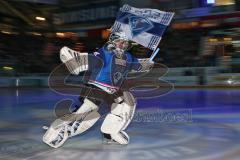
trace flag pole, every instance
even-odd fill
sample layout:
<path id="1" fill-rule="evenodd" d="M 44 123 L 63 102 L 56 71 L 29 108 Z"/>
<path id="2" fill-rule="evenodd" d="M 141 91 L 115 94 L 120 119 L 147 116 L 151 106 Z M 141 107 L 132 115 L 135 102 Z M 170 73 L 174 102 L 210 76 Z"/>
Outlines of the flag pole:
<path id="1" fill-rule="evenodd" d="M 149 61 L 152 63 L 154 63 L 153 59 L 154 59 L 160 50 L 158 47 L 153 53 L 150 58 Z"/>

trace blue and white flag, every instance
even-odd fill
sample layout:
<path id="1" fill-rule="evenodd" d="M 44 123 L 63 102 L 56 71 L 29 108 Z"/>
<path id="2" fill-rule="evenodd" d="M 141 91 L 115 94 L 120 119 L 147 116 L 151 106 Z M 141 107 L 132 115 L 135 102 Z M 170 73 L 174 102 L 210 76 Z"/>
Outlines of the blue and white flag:
<path id="1" fill-rule="evenodd" d="M 153 9 L 143 8 L 143 9 L 132 7 L 128 5 L 123 5 L 125 6 L 121 7 L 119 11 L 115 22 L 112 28 L 112 32 L 115 32 L 120 31 L 124 32 L 129 39 L 148 48 L 152 50 L 156 49 L 165 31 L 165 30 L 170 23 L 175 13 L 171 12 L 166 12 L 155 9 Z"/>

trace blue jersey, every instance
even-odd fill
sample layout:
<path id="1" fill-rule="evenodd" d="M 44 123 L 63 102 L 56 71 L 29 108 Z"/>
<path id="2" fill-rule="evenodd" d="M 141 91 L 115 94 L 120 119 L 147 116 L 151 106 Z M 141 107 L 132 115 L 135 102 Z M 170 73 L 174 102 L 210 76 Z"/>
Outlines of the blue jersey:
<path id="1" fill-rule="evenodd" d="M 90 76 L 90 78 L 89 83 L 94 85 L 105 90 L 112 90 L 108 93 L 116 92 L 120 87 L 127 75 L 131 70 L 140 70 L 141 66 L 137 58 L 136 58 L 128 52 L 125 52 L 121 57 L 116 54 L 113 52 L 109 51 L 104 47 L 102 47 L 102 48 L 97 51 L 99 52 L 94 52 L 95 56 L 101 59 L 103 65 L 101 69 L 97 68 L 92 68 L 93 72 L 93 73 L 97 74 L 94 76 Z M 94 70 L 98 72 L 94 72 L 94 71 Z"/>

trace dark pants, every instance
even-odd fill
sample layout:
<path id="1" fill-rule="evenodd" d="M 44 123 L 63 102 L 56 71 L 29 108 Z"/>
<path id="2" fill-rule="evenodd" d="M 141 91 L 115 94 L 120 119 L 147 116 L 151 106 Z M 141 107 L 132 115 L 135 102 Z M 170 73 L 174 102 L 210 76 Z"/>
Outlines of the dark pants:
<path id="1" fill-rule="evenodd" d="M 118 98 L 123 96 L 123 92 L 120 90 L 117 92 L 113 94 L 109 94 L 104 91 L 103 91 L 99 88 L 91 84 L 86 84 L 84 85 L 88 88 L 91 88 L 82 95 L 80 95 L 78 99 L 81 105 L 86 97 L 88 99 L 98 106 L 102 103 L 105 102 L 109 105 L 113 104 L 112 103 L 116 102 L 115 100 Z M 101 95 L 101 91 L 100 93 L 98 92 L 97 94 L 96 90 L 100 90 L 105 94 Z M 76 110 L 81 106 L 76 106 L 76 109 L 74 110 Z"/>

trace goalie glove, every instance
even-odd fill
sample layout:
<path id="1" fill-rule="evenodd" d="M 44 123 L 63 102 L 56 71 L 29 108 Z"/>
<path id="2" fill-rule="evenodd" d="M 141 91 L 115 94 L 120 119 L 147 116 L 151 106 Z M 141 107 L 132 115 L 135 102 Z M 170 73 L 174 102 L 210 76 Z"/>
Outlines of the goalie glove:
<path id="1" fill-rule="evenodd" d="M 60 58 L 61 60 L 66 66 L 70 72 L 72 74 L 77 75 L 81 72 L 88 70 L 88 53 L 81 53 L 71 49 L 67 47 L 63 47 L 60 51 Z"/>
<path id="2" fill-rule="evenodd" d="M 148 71 L 154 66 L 154 62 L 149 61 L 149 58 L 144 58 L 146 59 L 138 59 L 140 64 L 141 64 L 141 67 L 139 71 L 142 72 L 147 72 Z"/>

